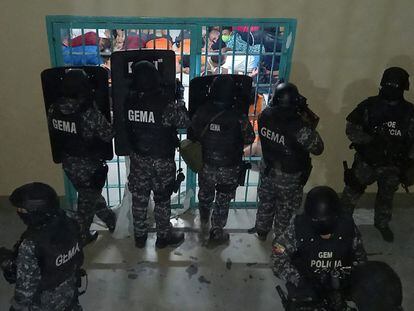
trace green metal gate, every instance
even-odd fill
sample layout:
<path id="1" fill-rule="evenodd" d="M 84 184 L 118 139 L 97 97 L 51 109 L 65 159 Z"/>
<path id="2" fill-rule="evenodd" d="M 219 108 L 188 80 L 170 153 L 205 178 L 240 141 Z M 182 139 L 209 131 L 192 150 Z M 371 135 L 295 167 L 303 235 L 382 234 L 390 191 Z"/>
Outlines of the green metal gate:
<path id="1" fill-rule="evenodd" d="M 296 19 L 243 19 L 203 18 L 143 18 L 52 16 L 46 16 L 50 55 L 52 66 L 79 65 L 100 65 L 110 69 L 108 62 L 110 54 L 114 51 L 148 48 L 161 49 L 173 49 L 176 53 L 177 77 L 183 82 L 185 89 L 185 99 L 187 103 L 189 80 L 200 75 L 231 73 L 238 74 L 248 74 L 254 78 L 254 92 L 249 117 L 252 123 L 256 124 L 257 116 L 264 107 L 272 91 L 272 85 L 278 78 L 288 81 L 296 29 Z M 108 163 L 109 169 L 108 177 L 103 193 L 109 205 L 116 205 L 121 202 L 127 178 L 124 157 L 116 157 Z M 235 199 L 232 203 L 232 207 L 255 207 L 257 202 L 257 187 L 259 178 L 257 170 L 248 170 L 244 187 L 238 187 Z M 195 207 L 198 188 L 196 174 L 187 168 L 177 152 L 176 155 L 177 167 L 186 171 L 186 182 L 182 184 L 178 195 L 172 195 L 172 207 L 181 207 L 186 193 L 191 189 L 195 195 L 191 197 L 190 206 Z M 72 206 L 76 199 L 76 191 L 65 176 L 66 197 Z M 246 159 L 256 167 L 261 158 L 254 155 L 254 146 L 247 149 Z M 185 130 L 180 130 L 180 140 L 185 138 Z M 221 38 L 227 37 L 226 44 Z"/>

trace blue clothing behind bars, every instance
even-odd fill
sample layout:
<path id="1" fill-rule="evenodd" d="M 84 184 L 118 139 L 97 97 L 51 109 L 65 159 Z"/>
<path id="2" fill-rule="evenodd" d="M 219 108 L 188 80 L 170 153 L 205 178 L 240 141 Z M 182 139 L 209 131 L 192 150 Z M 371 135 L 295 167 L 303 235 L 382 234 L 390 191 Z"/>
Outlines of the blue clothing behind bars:
<path id="1" fill-rule="evenodd" d="M 71 48 L 63 45 L 62 50 L 63 59 L 65 64 L 69 64 L 77 66 L 88 65 L 99 65 L 103 63 L 99 55 L 98 46 L 94 45 L 87 45 L 83 46 L 79 46 Z"/>

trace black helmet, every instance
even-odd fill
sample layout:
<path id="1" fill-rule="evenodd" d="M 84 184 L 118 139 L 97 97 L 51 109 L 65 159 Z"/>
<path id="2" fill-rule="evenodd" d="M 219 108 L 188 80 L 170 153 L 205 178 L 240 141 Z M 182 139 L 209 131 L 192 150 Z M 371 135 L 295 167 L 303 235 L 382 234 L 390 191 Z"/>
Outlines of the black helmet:
<path id="1" fill-rule="evenodd" d="M 63 96 L 68 98 L 77 99 L 90 99 L 93 93 L 92 87 L 87 74 L 83 69 L 75 68 L 68 70 L 63 78 L 62 84 L 63 92 Z"/>
<path id="2" fill-rule="evenodd" d="M 132 85 L 132 89 L 139 92 L 148 92 L 159 91 L 161 84 L 161 76 L 159 72 L 153 63 L 148 61 L 140 61 L 133 64 L 132 69 L 132 74 L 133 78 Z"/>
<path id="3" fill-rule="evenodd" d="M 323 235 L 332 233 L 336 225 L 341 210 L 340 206 L 340 202 L 339 198 L 337 194 L 332 188 L 325 186 L 319 186 L 312 189 L 308 194 L 305 201 L 305 208 L 304 206 L 305 214 L 310 218 L 313 227 L 318 234 Z"/>
<path id="4" fill-rule="evenodd" d="M 45 183 L 34 182 L 19 187 L 13 191 L 9 199 L 12 205 L 18 208 L 26 210 L 23 212 L 17 212 L 27 226 L 36 226 L 45 224 L 49 219 L 57 214 L 59 210 L 59 202 L 58 197 L 54 189 Z"/>
<path id="5" fill-rule="evenodd" d="M 214 104 L 221 106 L 224 108 L 228 108 L 232 107 L 235 101 L 235 84 L 233 78 L 229 75 L 219 75 L 213 79 L 210 89 L 210 94 Z"/>
<path id="6" fill-rule="evenodd" d="M 300 102 L 301 98 L 297 88 L 294 84 L 290 83 L 283 82 L 278 84 L 277 84 L 274 90 L 273 94 L 272 99 L 269 104 L 270 107 L 274 107 L 289 108 L 297 107 Z"/>
<path id="7" fill-rule="evenodd" d="M 409 75 L 407 71 L 402 68 L 398 67 L 391 67 L 387 69 L 386 69 L 383 74 L 380 85 L 382 87 L 388 87 L 395 88 L 401 90 L 409 90 Z"/>

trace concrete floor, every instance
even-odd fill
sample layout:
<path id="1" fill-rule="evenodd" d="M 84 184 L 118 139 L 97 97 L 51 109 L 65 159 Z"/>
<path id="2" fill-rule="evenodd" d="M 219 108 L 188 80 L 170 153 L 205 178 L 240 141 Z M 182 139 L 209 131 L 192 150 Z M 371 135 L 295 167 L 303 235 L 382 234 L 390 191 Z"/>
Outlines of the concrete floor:
<path id="1" fill-rule="evenodd" d="M 175 222 L 186 231 L 186 241 L 179 248 L 156 251 L 154 246 L 155 236 L 151 234 L 145 249 L 139 250 L 134 247 L 132 239 L 114 240 L 107 231 L 103 231 L 98 241 L 85 249 L 86 261 L 85 266 L 89 275 L 89 287 L 87 293 L 80 299 L 85 310 L 119 311 L 134 310 L 156 311 L 219 310 L 271 310 L 275 311 L 283 310 L 274 287 L 282 283 L 273 276 L 269 266 L 270 241 L 263 243 L 246 233 L 246 229 L 253 225 L 255 210 L 237 210 L 230 213 L 228 227 L 231 237 L 230 245 L 211 249 L 205 246 L 206 233 L 198 227 L 198 218 L 190 211 Z M 379 234 L 372 226 L 372 210 L 362 209 L 357 211 L 356 218 L 361 230 L 370 259 L 387 261 L 402 278 L 404 289 L 404 302 L 405 310 L 413 310 L 414 300 L 414 229 L 413 221 L 414 216 L 413 196 L 401 195 L 396 200 L 396 209 L 392 225 L 396 235 L 396 242 L 392 244 L 381 241 Z M 11 246 L 24 228 L 5 199 L 0 201 L 0 245 Z M 14 290 L 1 278 L 0 283 L 0 310 L 5 310 Z M 367 196 L 361 204 L 365 206 L 372 205 L 372 197 Z"/>

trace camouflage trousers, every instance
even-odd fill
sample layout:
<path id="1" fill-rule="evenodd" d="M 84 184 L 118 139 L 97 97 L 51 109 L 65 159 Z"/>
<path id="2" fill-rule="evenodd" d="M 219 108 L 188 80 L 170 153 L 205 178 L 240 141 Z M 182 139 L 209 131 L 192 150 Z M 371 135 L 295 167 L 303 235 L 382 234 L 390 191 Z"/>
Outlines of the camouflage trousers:
<path id="1" fill-rule="evenodd" d="M 259 231 L 269 232 L 272 228 L 273 224 L 274 232 L 276 237 L 280 236 L 287 228 L 291 219 L 295 213 L 300 209 L 303 196 L 302 172 L 291 174 L 285 173 L 275 168 L 265 171 L 265 165 L 261 165 L 260 180 L 258 191 L 259 200 L 255 226 Z"/>
<path id="2" fill-rule="evenodd" d="M 78 290 L 76 281 L 76 277 L 71 277 L 59 285 L 55 289 L 42 291 L 36 299 L 37 301 L 29 307 L 29 310 L 38 311 L 54 311 L 58 310 L 67 311 L 81 311 L 83 310 L 79 303 L 78 296 Z M 16 310 L 20 310 L 20 305 L 13 299 L 12 304 Z M 27 309 L 23 308 L 25 310 Z"/>
<path id="3" fill-rule="evenodd" d="M 199 191 L 198 196 L 200 209 L 206 209 L 210 210 L 212 204 L 215 199 L 211 220 L 211 224 L 212 228 L 224 228 L 227 222 L 230 202 L 235 196 L 236 191 L 238 184 L 238 178 L 240 171 L 240 166 L 230 167 L 217 167 L 206 164 L 204 164 L 203 168 L 198 177 L 199 187 Z"/>
<path id="4" fill-rule="evenodd" d="M 96 173 L 102 166 L 104 162 L 98 159 L 71 157 L 65 157 L 62 162 L 64 171 L 78 193 L 77 220 L 80 226 L 82 235 L 87 234 L 93 221 L 95 214 L 104 222 L 109 218 L 112 211 L 107 205 L 105 199 L 102 195 L 102 186 L 97 186 L 96 177 Z"/>
<path id="5" fill-rule="evenodd" d="M 380 227 L 386 227 L 391 220 L 392 216 L 392 205 L 395 192 L 397 191 L 400 183 L 400 172 L 398 168 L 393 166 L 383 167 L 373 167 L 362 160 L 360 156 L 356 153 L 352 169 L 356 178 L 361 185 L 364 186 L 370 185 L 377 181 L 378 190 L 375 202 L 375 209 L 374 224 Z M 359 199 L 364 192 L 345 185 L 341 199 L 342 205 L 345 210 L 352 214 Z"/>
<path id="6" fill-rule="evenodd" d="M 131 162 L 130 167 L 130 173 L 128 177 L 128 186 L 132 196 L 132 211 L 134 222 L 134 233 L 135 237 L 141 237 L 148 233 L 147 215 L 147 211 L 151 190 L 154 192 L 154 202 L 155 200 L 154 215 L 157 232 L 157 237 L 164 238 L 168 236 L 171 230 L 170 218 L 171 214 L 171 197 L 173 186 L 175 179 L 176 167 L 174 159 L 154 159 L 150 157 L 131 154 L 130 158 Z"/>

